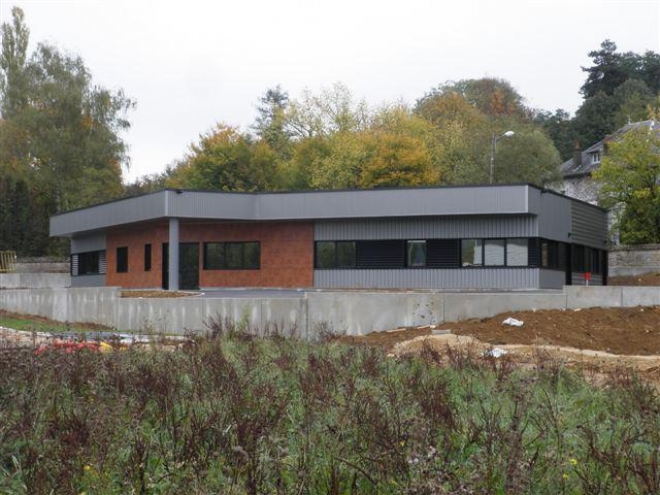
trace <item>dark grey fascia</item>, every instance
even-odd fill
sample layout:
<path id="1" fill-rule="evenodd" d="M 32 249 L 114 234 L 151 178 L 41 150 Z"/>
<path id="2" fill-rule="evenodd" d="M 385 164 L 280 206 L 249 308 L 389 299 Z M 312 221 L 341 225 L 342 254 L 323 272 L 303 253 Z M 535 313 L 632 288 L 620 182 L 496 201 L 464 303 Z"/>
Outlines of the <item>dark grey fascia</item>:
<path id="1" fill-rule="evenodd" d="M 536 197 L 546 191 L 530 185 L 514 185 L 360 190 L 340 191 L 320 191 L 285 193 L 232 193 L 179 190 L 165 190 L 132 198 L 128 198 L 67 212 L 51 218 L 50 231 L 51 236 L 71 236 L 86 232 L 102 230 L 123 225 L 169 218 L 238 221 L 298 221 L 321 219 L 473 215 L 538 214 L 539 202 Z"/>

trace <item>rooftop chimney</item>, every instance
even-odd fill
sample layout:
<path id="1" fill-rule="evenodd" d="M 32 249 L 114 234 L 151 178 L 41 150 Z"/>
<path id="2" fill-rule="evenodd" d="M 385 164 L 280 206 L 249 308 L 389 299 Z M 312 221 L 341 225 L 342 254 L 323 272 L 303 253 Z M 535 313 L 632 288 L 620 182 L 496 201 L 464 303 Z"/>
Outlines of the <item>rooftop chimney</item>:
<path id="1" fill-rule="evenodd" d="M 575 141 L 574 144 L 574 149 L 573 158 L 574 166 L 578 167 L 582 165 L 582 153 L 579 141 Z"/>

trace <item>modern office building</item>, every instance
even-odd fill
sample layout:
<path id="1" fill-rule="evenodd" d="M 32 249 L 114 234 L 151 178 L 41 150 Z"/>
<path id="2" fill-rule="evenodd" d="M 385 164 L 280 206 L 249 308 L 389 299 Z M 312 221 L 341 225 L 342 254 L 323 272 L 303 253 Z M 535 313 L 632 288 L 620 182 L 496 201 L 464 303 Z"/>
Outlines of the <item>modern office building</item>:
<path id="1" fill-rule="evenodd" d="M 66 212 L 51 218 L 51 236 L 70 237 L 72 285 L 182 290 L 236 287 L 414 289 L 557 289 L 566 284 L 605 284 L 607 279 L 607 213 L 599 207 L 535 186 L 525 184 L 469 187 L 448 187 L 270 193 L 229 193 L 169 189 Z"/>

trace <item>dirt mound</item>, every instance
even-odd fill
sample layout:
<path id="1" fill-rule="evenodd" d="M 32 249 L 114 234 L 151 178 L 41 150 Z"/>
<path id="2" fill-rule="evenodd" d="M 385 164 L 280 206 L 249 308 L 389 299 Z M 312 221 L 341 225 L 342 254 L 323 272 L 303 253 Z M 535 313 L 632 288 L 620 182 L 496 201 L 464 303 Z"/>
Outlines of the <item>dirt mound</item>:
<path id="1" fill-rule="evenodd" d="M 477 319 L 439 325 L 435 328 L 428 327 L 377 332 L 357 337 L 343 337 L 344 341 L 359 344 L 375 345 L 383 348 L 393 355 L 407 355 L 420 353 L 430 349 L 437 351 L 445 359 L 452 359 L 452 351 L 458 350 L 489 359 L 495 348 L 497 355 L 521 365 L 537 364 L 542 360 L 569 367 L 575 367 L 590 373 L 593 377 L 624 369 L 631 369 L 660 386 L 660 307 L 638 307 L 634 308 L 594 308 L 569 311 L 546 310 L 523 312 L 507 312 L 491 318 Z M 524 322 L 522 327 L 506 326 L 503 321 L 510 317 Z M 450 330 L 446 335 L 436 335 L 441 330 Z"/>
<path id="2" fill-rule="evenodd" d="M 550 310 L 506 312 L 491 318 L 475 319 L 438 325 L 436 329 L 448 329 L 453 334 L 473 337 L 482 342 L 497 346 L 510 344 L 529 345 L 544 345 L 570 347 L 580 350 L 586 349 L 621 355 L 660 355 L 660 307 L 637 307 L 635 308 L 596 308 L 562 311 Z M 397 343 L 433 333 L 430 327 L 374 333 L 358 337 L 346 337 L 348 341 L 380 346 L 390 350 Z M 510 317 L 524 322 L 522 327 L 507 326 L 501 322 Z"/>

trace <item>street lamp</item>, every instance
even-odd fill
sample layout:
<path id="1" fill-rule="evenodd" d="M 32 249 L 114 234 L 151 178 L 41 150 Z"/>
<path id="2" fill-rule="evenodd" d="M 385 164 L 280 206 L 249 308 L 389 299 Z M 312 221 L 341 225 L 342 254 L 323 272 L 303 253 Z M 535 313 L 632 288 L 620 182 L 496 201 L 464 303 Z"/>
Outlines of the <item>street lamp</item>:
<path id="1" fill-rule="evenodd" d="M 507 131 L 502 134 L 498 136 L 493 132 L 492 137 L 491 147 L 490 164 L 490 184 L 493 184 L 494 164 L 496 145 L 498 140 L 503 137 L 511 137 L 516 133 L 513 131 Z"/>

